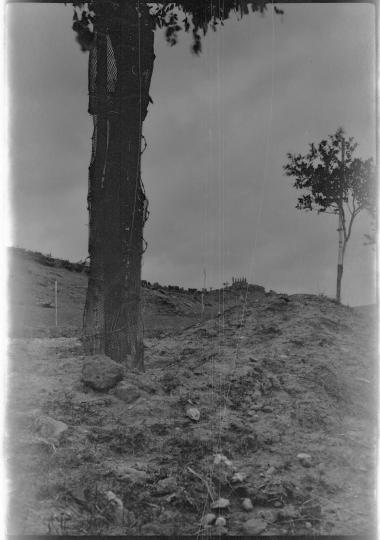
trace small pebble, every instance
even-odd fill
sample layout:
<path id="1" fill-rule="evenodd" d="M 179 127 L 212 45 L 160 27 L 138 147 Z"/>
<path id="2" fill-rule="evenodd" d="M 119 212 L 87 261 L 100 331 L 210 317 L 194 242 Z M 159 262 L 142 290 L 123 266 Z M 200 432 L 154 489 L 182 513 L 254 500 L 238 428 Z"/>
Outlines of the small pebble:
<path id="1" fill-rule="evenodd" d="M 253 505 L 251 499 L 249 498 L 245 498 L 242 502 L 242 506 L 244 510 L 249 511 L 253 509 Z"/>
<path id="2" fill-rule="evenodd" d="M 223 463 L 224 464 L 229 467 L 232 467 L 232 463 L 227 457 L 222 454 L 216 454 L 215 458 L 214 459 L 214 465 L 219 465 Z"/>
<path id="3" fill-rule="evenodd" d="M 236 472 L 233 476 L 231 480 L 233 484 L 234 483 L 242 482 L 246 479 L 247 475 L 244 473 L 240 472 Z"/>
<path id="4" fill-rule="evenodd" d="M 225 518 L 221 516 L 220 516 L 216 519 L 215 523 L 215 526 L 218 527 L 225 527 L 227 522 Z"/>
<path id="5" fill-rule="evenodd" d="M 211 506 L 212 509 L 222 509 L 226 508 L 230 505 L 230 501 L 227 499 L 223 498 L 219 498 L 219 499 L 212 503 Z"/>
<path id="6" fill-rule="evenodd" d="M 305 522 L 305 526 L 307 529 L 311 529 L 312 528 L 312 524 L 309 522 Z"/>
<path id="7" fill-rule="evenodd" d="M 271 468 L 270 466 L 266 472 L 266 475 L 272 475 L 275 471 L 276 470 L 274 466 L 271 466 Z"/>
<path id="8" fill-rule="evenodd" d="M 111 512 L 116 523 L 121 524 L 123 520 L 123 516 L 124 510 L 123 504 L 120 498 L 118 498 L 112 491 L 108 491 L 104 494 L 106 498 L 109 503 L 109 508 Z"/>
<path id="9" fill-rule="evenodd" d="M 202 517 L 201 523 L 203 526 L 207 526 L 212 524 L 215 520 L 216 519 L 216 515 L 213 513 L 209 513 Z"/>
<path id="10" fill-rule="evenodd" d="M 272 413 L 274 411 L 273 407 L 268 406 L 264 406 L 263 408 L 262 406 L 262 411 L 266 413 Z"/>
<path id="11" fill-rule="evenodd" d="M 174 492 L 177 488 L 178 487 L 175 478 L 171 477 L 167 477 L 157 482 L 156 489 L 156 493 L 162 495 L 170 494 L 170 493 Z"/>
<path id="12" fill-rule="evenodd" d="M 307 468 L 312 466 L 312 458 L 309 454 L 305 453 L 299 453 L 297 456 L 297 458 L 300 462 L 302 466 L 307 467 Z"/>
<path id="13" fill-rule="evenodd" d="M 199 421 L 200 417 L 200 411 L 195 407 L 190 407 L 186 409 L 186 414 L 191 420 L 195 421 Z"/>

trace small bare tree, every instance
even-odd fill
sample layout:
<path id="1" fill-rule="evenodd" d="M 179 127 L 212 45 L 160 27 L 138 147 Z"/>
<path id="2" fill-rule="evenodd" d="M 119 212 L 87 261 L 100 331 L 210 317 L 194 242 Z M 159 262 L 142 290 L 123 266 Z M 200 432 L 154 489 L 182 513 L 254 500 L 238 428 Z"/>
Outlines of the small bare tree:
<path id="1" fill-rule="evenodd" d="M 336 299 L 340 304 L 341 298 L 341 283 L 343 272 L 344 257 L 347 244 L 351 236 L 353 224 L 356 217 L 362 210 L 366 210 L 374 217 L 376 209 L 375 169 L 373 159 L 363 160 L 353 156 L 358 145 L 352 137 L 346 138 L 343 128 L 339 128 L 335 133 L 317 144 L 309 144 L 310 151 L 305 155 L 287 153 L 288 161 L 284 166 L 284 170 L 287 176 L 295 177 L 294 187 L 305 192 L 298 200 L 296 208 L 303 210 L 315 210 L 319 213 L 329 213 L 338 215 L 338 223 L 339 243 L 337 273 Z"/>

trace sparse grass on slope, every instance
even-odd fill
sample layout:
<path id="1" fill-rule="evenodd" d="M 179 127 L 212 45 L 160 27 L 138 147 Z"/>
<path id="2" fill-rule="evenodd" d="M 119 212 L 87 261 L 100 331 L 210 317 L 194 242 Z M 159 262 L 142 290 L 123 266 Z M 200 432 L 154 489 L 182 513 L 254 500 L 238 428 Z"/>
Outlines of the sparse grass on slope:
<path id="1" fill-rule="evenodd" d="M 202 527 L 202 517 L 211 510 L 211 502 L 221 496 L 231 501 L 227 510 L 216 511 L 225 517 L 228 534 L 241 535 L 248 519 L 256 519 L 265 534 L 369 534 L 374 528 L 376 341 L 369 319 L 351 309 L 311 295 L 271 295 L 249 300 L 242 318 L 242 306 L 230 307 L 222 315 L 173 334 L 146 340 L 147 373 L 130 375 L 125 379 L 139 391 L 139 397 L 130 404 L 116 397 L 115 392 L 99 393 L 86 389 L 81 381 L 81 344 L 74 338 L 13 340 L 9 377 L 9 473 L 13 479 L 8 532 L 16 534 L 148 534 L 152 535 L 217 534 L 216 526 Z M 59 444 L 43 438 L 34 423 L 37 414 L 44 414 L 69 425 Z M 245 479 L 234 484 L 230 467 L 212 464 L 218 452 L 230 459 L 235 472 L 244 473 Z M 123 515 L 118 517 L 105 495 L 110 491 L 123 502 Z M 200 410 L 200 421 L 192 421 L 185 413 L 190 405 Z M 304 467 L 296 455 L 303 452 L 311 456 L 310 466 Z M 249 511 L 242 509 L 242 500 L 249 497 L 254 507 Z"/>

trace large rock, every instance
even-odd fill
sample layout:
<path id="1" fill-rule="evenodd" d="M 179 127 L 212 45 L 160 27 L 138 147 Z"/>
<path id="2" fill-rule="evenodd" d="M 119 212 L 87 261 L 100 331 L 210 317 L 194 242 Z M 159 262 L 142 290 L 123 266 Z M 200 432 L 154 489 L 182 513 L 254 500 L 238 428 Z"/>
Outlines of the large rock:
<path id="1" fill-rule="evenodd" d="M 124 372 L 123 366 L 104 355 L 93 355 L 84 357 L 82 371 L 82 380 L 84 384 L 98 391 L 106 391 L 114 387 L 123 378 Z"/>
<path id="2" fill-rule="evenodd" d="M 62 435 L 68 428 L 67 424 L 61 421 L 57 420 L 45 415 L 40 415 L 34 417 L 34 427 L 41 437 L 48 439 L 52 439 L 56 441 L 59 441 Z"/>

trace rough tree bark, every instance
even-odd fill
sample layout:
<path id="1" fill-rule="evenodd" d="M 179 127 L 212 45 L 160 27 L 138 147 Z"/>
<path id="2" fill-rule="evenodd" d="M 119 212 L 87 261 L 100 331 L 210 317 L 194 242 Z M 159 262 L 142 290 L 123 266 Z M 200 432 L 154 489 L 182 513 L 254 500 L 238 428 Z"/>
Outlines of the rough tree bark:
<path id="1" fill-rule="evenodd" d="M 145 2 L 122 2 L 107 22 L 107 30 L 112 47 L 117 70 L 116 84 L 107 117 L 107 152 L 102 177 L 101 198 L 93 208 L 93 218 L 90 222 L 90 240 L 96 228 L 96 238 L 100 237 L 99 243 L 92 242 L 93 248 L 90 269 L 90 284 L 86 303 L 85 330 L 88 336 L 93 328 L 96 332 L 99 324 L 103 325 L 104 340 L 97 340 L 95 344 L 113 359 L 143 370 L 143 329 L 141 313 L 141 268 L 143 249 L 143 229 L 147 204 L 141 180 L 141 153 L 142 125 L 147 113 L 150 83 L 153 70 L 154 57 L 154 37 L 152 20 Z M 103 322 L 89 313 L 93 304 L 100 305 L 97 299 L 91 304 L 92 299 L 98 292 L 103 300 Z M 102 285 L 97 284 L 95 269 L 102 273 Z"/>
<path id="2" fill-rule="evenodd" d="M 85 350 L 87 354 L 105 353 L 104 326 L 104 290 L 103 259 L 102 254 L 103 250 L 102 235 L 104 210 L 103 205 L 103 189 L 108 143 L 108 119 L 105 107 L 100 107 L 97 103 L 97 114 L 92 115 L 94 125 L 92 154 L 89 169 L 88 203 L 89 219 L 89 242 L 88 246 L 90 263 L 89 277 L 83 321 L 83 333 Z M 105 104 L 107 99 L 107 46 L 104 29 L 99 24 L 96 40 L 97 70 L 96 85 L 98 102 Z M 90 52 L 90 66 L 92 60 Z"/>

